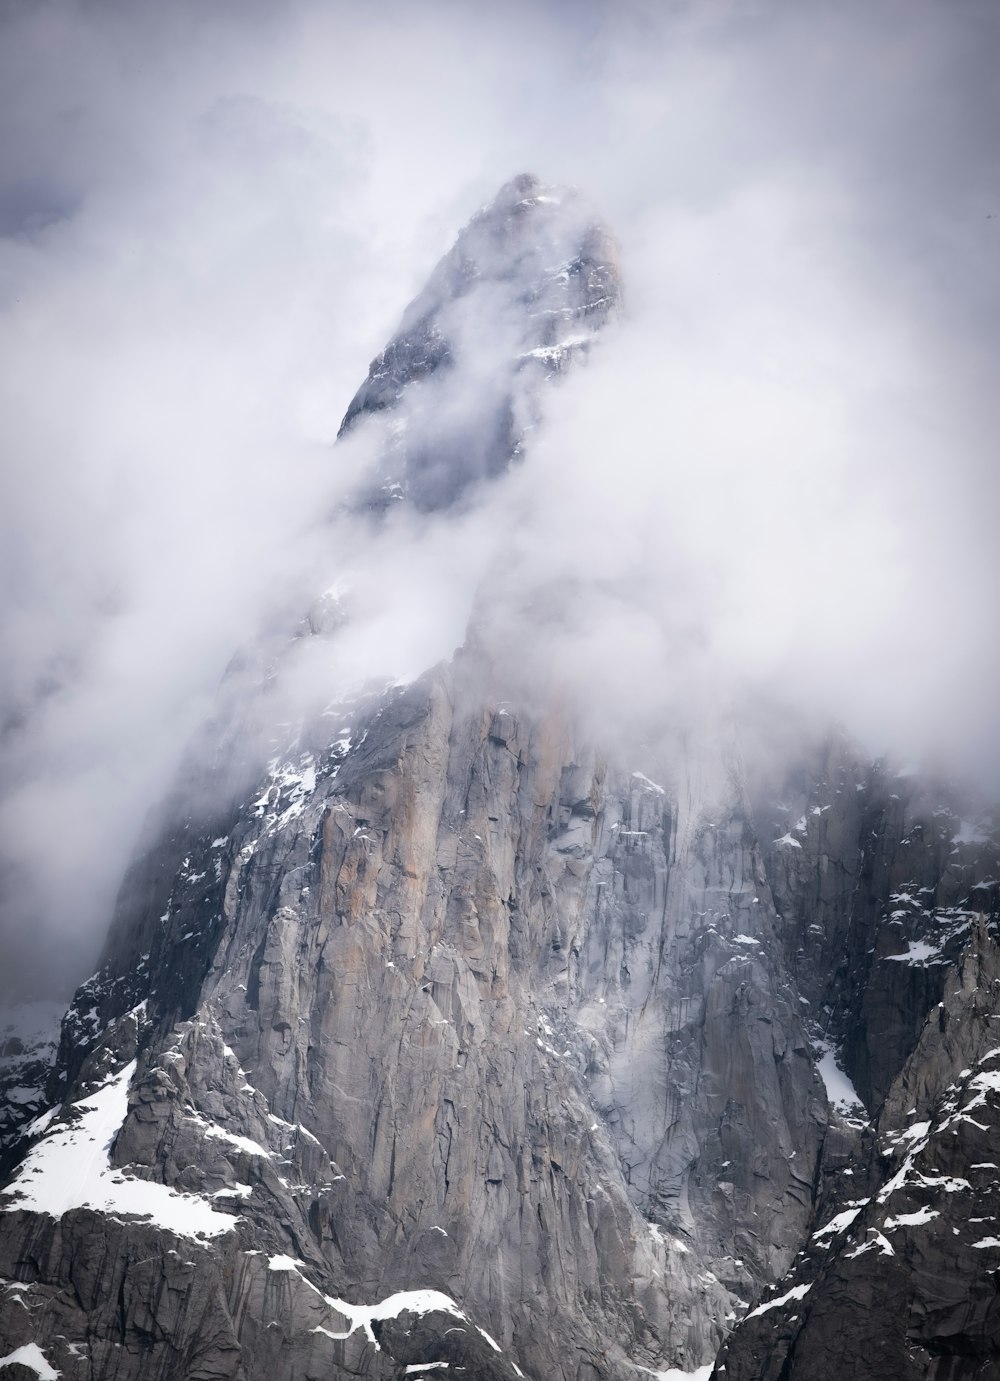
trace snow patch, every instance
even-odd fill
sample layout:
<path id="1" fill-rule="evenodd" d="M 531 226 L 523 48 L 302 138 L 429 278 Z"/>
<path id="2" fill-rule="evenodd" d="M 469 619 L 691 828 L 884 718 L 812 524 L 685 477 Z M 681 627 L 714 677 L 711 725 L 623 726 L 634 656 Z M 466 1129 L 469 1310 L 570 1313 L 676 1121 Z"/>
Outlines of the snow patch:
<path id="1" fill-rule="evenodd" d="M 675 1238 L 668 1236 L 656 1222 L 649 1221 L 648 1226 L 651 1234 L 655 1241 L 666 1249 L 675 1251 L 680 1254 L 688 1254 L 689 1250 L 687 1245 Z"/>
<path id="2" fill-rule="evenodd" d="M 199 1114 L 188 1114 L 190 1120 L 195 1121 L 203 1130 L 205 1135 L 215 1139 L 222 1140 L 252 1156 L 271 1159 L 272 1153 L 250 1138 L 231 1132 L 215 1123 L 208 1120 Z"/>
<path id="3" fill-rule="evenodd" d="M 878 1249 L 881 1255 L 895 1256 L 895 1252 L 888 1240 L 878 1229 L 870 1228 L 868 1233 L 872 1234 L 869 1240 L 846 1254 L 846 1259 L 853 1259 L 869 1251 Z"/>
<path id="4" fill-rule="evenodd" d="M 29 1138 L 41 1135 L 50 1125 L 62 1108 L 57 1105 L 36 1118 L 25 1128 L 24 1135 Z"/>
<path id="5" fill-rule="evenodd" d="M 643 1366 L 638 1366 L 638 1370 L 644 1372 L 660 1381 L 708 1381 L 712 1372 L 713 1364 L 709 1363 L 689 1372 L 674 1368 L 661 1371 L 655 1371 Z"/>
<path id="6" fill-rule="evenodd" d="M 312 1330 L 324 1333 L 333 1340 L 345 1340 L 361 1327 L 376 1350 L 380 1350 L 371 1326 L 374 1321 L 397 1317 L 405 1311 L 420 1315 L 435 1312 L 446 1313 L 465 1322 L 467 1317 L 448 1296 L 434 1290 L 400 1291 L 377 1304 L 368 1306 L 352 1305 L 344 1301 L 325 1296 L 321 1296 L 329 1306 L 348 1320 L 346 1331 L 336 1332 L 323 1328 Z M 271 1258 L 270 1269 L 297 1269 L 294 1264 L 275 1266 L 276 1261 L 287 1262 L 289 1258 Z"/>
<path id="7" fill-rule="evenodd" d="M 910 940 L 907 951 L 901 954 L 881 956 L 886 960 L 891 961 L 923 965 L 929 963 L 942 963 L 941 948 L 922 940 Z"/>
<path id="8" fill-rule="evenodd" d="M 867 1116 L 864 1106 L 851 1080 L 838 1064 L 831 1042 L 816 1042 L 822 1055 L 816 1066 L 826 1088 L 828 1101 L 838 1111 L 845 1114 Z"/>
<path id="9" fill-rule="evenodd" d="M 748 1319 L 762 1315 L 773 1309 L 781 1307 L 790 1302 L 800 1300 L 812 1289 L 811 1284 L 805 1284 L 791 1288 L 786 1294 L 758 1306 L 745 1316 Z"/>
<path id="10" fill-rule="evenodd" d="M 71 1123 L 58 1125 L 32 1148 L 5 1192 L 3 1211 L 26 1209 L 59 1218 L 73 1209 L 88 1207 L 103 1213 L 145 1217 L 160 1227 L 183 1236 L 215 1236 L 232 1230 L 236 1221 L 231 1215 L 218 1213 L 204 1199 L 174 1190 L 163 1184 L 125 1177 L 123 1171 L 110 1165 L 110 1150 L 128 1111 L 128 1091 L 137 1066 L 134 1060 L 102 1087 L 71 1106 L 80 1116 Z"/>
<path id="11" fill-rule="evenodd" d="M 885 1219 L 884 1228 L 889 1231 L 901 1226 L 916 1226 L 923 1225 L 940 1216 L 938 1211 L 932 1209 L 926 1205 L 912 1213 L 906 1213 Z"/>
<path id="12" fill-rule="evenodd" d="M 852 1224 L 861 1212 L 861 1207 L 848 1209 L 838 1214 L 820 1229 L 812 1235 L 812 1240 L 818 1241 L 827 1236 L 832 1236 L 843 1231 Z"/>
<path id="13" fill-rule="evenodd" d="M 34 1371 L 40 1381 L 54 1381 L 62 1374 L 49 1364 L 44 1354 L 37 1344 L 31 1343 L 20 1347 L 6 1356 L 0 1359 L 0 1369 L 16 1363 Z"/>
<path id="14" fill-rule="evenodd" d="M 405 1311 L 420 1315 L 437 1312 L 444 1313 L 468 1323 L 468 1317 L 449 1296 L 432 1289 L 401 1291 L 374 1305 L 353 1305 L 345 1301 L 325 1295 L 301 1274 L 301 1263 L 285 1255 L 269 1257 L 269 1271 L 294 1271 L 305 1285 L 321 1298 L 329 1308 L 347 1319 L 348 1326 L 345 1331 L 337 1332 L 318 1326 L 312 1330 L 338 1341 L 346 1339 L 361 1327 L 377 1352 L 380 1348 L 371 1325 L 374 1321 L 397 1317 Z M 499 1354 L 502 1350 L 497 1342 L 481 1327 L 473 1325 L 488 1344 Z"/>
<path id="15" fill-rule="evenodd" d="M 265 817 L 262 833 L 266 835 L 277 833 L 287 824 L 302 813 L 309 799 L 316 790 L 317 776 L 315 761 L 311 753 L 301 754 L 297 763 L 274 760 L 269 764 L 269 775 L 261 795 L 251 804 L 251 815 L 256 818 Z"/>
<path id="16" fill-rule="evenodd" d="M 976 1096 L 964 1107 L 963 1112 L 968 1112 L 975 1108 L 985 1106 L 987 1102 L 987 1093 L 991 1092 L 1000 1094 L 1000 1070 L 985 1071 L 974 1076 L 971 1080 L 969 1086 Z"/>

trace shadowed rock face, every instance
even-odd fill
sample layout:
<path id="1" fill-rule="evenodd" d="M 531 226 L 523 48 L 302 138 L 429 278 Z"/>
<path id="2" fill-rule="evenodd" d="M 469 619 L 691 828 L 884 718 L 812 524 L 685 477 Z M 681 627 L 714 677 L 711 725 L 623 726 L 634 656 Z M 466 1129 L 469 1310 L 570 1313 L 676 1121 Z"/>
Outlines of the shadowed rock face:
<path id="1" fill-rule="evenodd" d="M 827 1183 L 815 1230 L 768 1311 L 747 1319 L 720 1354 L 713 1376 L 730 1381 L 845 1375 L 873 1381 L 878 1377 L 986 1379 L 1000 1374 L 1000 1176 L 997 1153 L 1000 1106 L 1000 948 L 981 919 L 958 966 L 945 966 L 941 1003 L 931 1011 L 913 1051 L 894 1080 L 876 1123 L 865 1131 L 860 1151 L 850 1164 L 825 1166 Z"/>
<path id="2" fill-rule="evenodd" d="M 753 799 L 734 743 L 688 737 L 640 762 L 583 739 L 567 709 L 503 702 L 487 657 L 472 639 L 464 652 L 408 687 L 353 698 L 305 726 L 263 770 L 243 766 L 209 809 L 179 790 L 157 817 L 123 887 L 100 971 L 75 996 L 50 1086 L 51 1115 L 19 1146 L 0 1224 L 0 1357 L 34 1344 L 65 1378 L 274 1381 L 418 1374 L 575 1381 L 633 1381 L 671 1366 L 691 1371 L 719 1357 L 717 1377 L 984 1376 L 998 1328 L 992 1276 L 1000 1251 L 970 1238 L 996 1181 L 984 1168 L 976 1202 L 950 1185 L 987 1162 L 994 1088 L 997 847 L 987 828 L 973 838 L 939 793 L 870 765 L 839 740 L 794 767 L 778 798 Z M 512 458 L 535 385 L 579 354 L 620 297 L 610 243 L 567 195 L 520 178 L 464 230 L 361 388 L 343 425 L 383 428 L 386 479 L 369 501 L 446 507 Z M 430 454 L 421 438 L 454 389 L 458 434 L 482 431 L 482 451 Z M 868 1106 L 835 1111 L 817 1069 L 825 1050 L 837 1051 Z M 483 339 L 494 352 L 486 389 L 468 389 Z"/>

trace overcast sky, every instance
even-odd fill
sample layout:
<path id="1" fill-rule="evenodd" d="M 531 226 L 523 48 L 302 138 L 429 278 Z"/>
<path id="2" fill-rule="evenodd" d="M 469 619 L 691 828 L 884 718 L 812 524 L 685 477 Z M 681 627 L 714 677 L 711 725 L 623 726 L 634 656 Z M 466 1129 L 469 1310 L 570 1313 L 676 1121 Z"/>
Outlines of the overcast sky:
<path id="1" fill-rule="evenodd" d="M 543 576 L 580 574 L 581 552 L 636 599 L 603 602 L 559 656 L 612 707 L 624 693 L 696 699 L 706 685 L 769 695 L 841 719 L 875 751 L 937 756 L 1000 791 L 997 724 L 998 309 L 1000 305 L 1000 7 L 990 0 L 788 0 L 503 4 L 0 3 L 0 551 L 4 794 L 0 822 L 7 873 L 3 936 L 11 954 L 57 938 L 67 974 L 91 959 L 144 811 L 160 795 L 232 652 L 276 605 L 338 567 L 316 525 L 353 477 L 351 448 L 330 449 L 343 413 L 369 362 L 462 223 L 516 171 L 578 186 L 621 243 L 627 313 L 584 373 L 558 390 L 533 462 L 465 523 L 401 533 L 395 559 L 378 552 L 384 586 L 406 588 L 399 610 L 365 646 L 389 674 L 416 674 L 459 642 L 476 581 L 503 552 L 515 516 L 522 560 Z"/>

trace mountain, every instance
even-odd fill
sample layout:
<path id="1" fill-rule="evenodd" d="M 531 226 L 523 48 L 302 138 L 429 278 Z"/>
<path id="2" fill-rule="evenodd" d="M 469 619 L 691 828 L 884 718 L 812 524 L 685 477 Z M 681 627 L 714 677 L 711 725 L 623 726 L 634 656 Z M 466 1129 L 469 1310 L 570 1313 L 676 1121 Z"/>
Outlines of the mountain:
<path id="1" fill-rule="evenodd" d="M 58 1048 L 64 1005 L 58 1002 L 35 999 L 9 1006 L 0 1017 L 0 1155 L 19 1141 L 24 1128 L 47 1110 L 46 1088 Z"/>
<path id="2" fill-rule="evenodd" d="M 611 731 L 598 742 L 561 688 L 517 700 L 480 610 L 456 657 L 406 685 L 360 688 L 289 727 L 276 691 L 286 660 L 314 639 L 335 650 L 359 603 L 329 595 L 296 627 L 236 659 L 219 704 L 125 877 L 100 964 L 67 1011 L 45 1102 L 11 1147 L 0 1232 L 0 1375 L 135 1381 L 262 1381 L 421 1375 L 571 1381 L 859 1377 L 983 1378 L 1000 1374 L 1000 1158 L 993 1113 L 1000 1096 L 999 822 L 951 788 L 872 762 L 839 732 L 762 771 L 745 766 L 735 725 L 674 726 L 646 749 Z M 530 436 L 563 369 L 584 368 L 622 302 L 613 240 L 575 196 L 521 176 L 463 230 L 351 402 L 341 431 L 371 442 L 372 467 L 346 507 L 346 520 L 379 528 L 399 509 L 438 517 L 483 503 L 511 464 L 531 465 Z"/>

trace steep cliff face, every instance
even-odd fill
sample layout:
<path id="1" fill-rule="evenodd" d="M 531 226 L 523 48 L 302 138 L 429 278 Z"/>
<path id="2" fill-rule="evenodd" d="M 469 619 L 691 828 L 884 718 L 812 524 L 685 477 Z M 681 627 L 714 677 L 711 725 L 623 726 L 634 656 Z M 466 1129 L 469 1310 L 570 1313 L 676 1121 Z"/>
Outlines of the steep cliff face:
<path id="1" fill-rule="evenodd" d="M 99 972 L 80 989 L 66 1018 L 46 1111 L 21 1143 L 0 1218 L 0 1362 L 75 1379 L 393 1377 L 419 1372 L 580 1381 L 631 1381 L 672 1368 L 724 1377 L 835 1376 L 828 1356 L 870 1357 L 871 1298 L 908 1322 L 883 1357 L 915 1359 L 901 1375 L 957 1377 L 955 1356 L 994 1357 L 996 1237 L 954 1185 L 987 1186 L 993 1071 L 997 848 L 988 828 L 973 830 L 929 789 L 865 763 L 839 740 L 797 765 L 777 795 L 752 792 L 730 736 L 690 734 L 630 759 L 619 744 L 587 742 L 567 704 L 508 701 L 487 653 L 477 639 L 411 685 L 358 693 L 294 728 L 274 726 L 266 765 L 232 726 L 268 718 L 265 692 L 248 713 L 233 682 L 195 764 L 154 818 L 124 885 Z M 516 456 L 538 385 L 585 350 L 621 294 L 609 239 L 563 194 L 519 178 L 463 232 L 352 403 L 344 429 L 375 428 L 379 473 L 357 502 L 359 522 L 396 501 L 427 509 L 468 502 Z M 469 388 L 466 346 L 493 329 L 489 388 Z M 339 617 L 314 613 L 300 636 L 336 637 Z M 451 397 L 442 449 L 431 450 L 432 418 Z"/>
<path id="2" fill-rule="evenodd" d="M 782 922 L 788 961 L 802 995 L 807 998 L 814 1034 L 842 1053 L 843 1064 L 869 1112 L 876 1112 L 918 1039 L 928 1011 L 942 998 L 948 965 L 957 962 L 968 945 L 975 915 L 995 907 L 996 829 L 992 812 L 977 810 L 951 786 L 932 783 L 883 763 L 870 764 L 842 738 L 834 738 L 810 759 L 802 760 L 780 790 L 780 799 L 756 803 L 757 815 L 772 841 L 766 853 L 766 867 Z M 977 818 L 963 819 L 963 807 Z"/>
<path id="3" fill-rule="evenodd" d="M 11 1184 L 20 1222 L 65 1206 L 57 1233 L 84 1217 L 103 1242 L 105 1216 L 149 1209 L 159 1228 L 115 1225 L 151 1251 L 185 1226 L 212 1239 L 204 1270 L 254 1251 L 296 1262 L 291 1290 L 369 1305 L 417 1287 L 447 1294 L 531 1376 L 636 1376 L 636 1366 L 709 1360 L 742 1298 L 785 1270 L 804 1231 L 826 1108 L 784 974 L 772 963 L 774 915 L 736 777 L 720 770 L 720 796 L 704 795 L 702 763 L 682 763 L 668 786 L 612 767 L 574 744 L 570 725 L 556 717 L 535 724 L 492 702 L 463 661 L 362 710 L 340 752 L 321 763 L 281 764 L 226 837 L 205 835 L 171 879 L 140 1008 L 111 1021 L 82 1065 L 70 1102 L 87 1117 L 84 1090 L 116 1088 L 122 1120 L 103 1179 L 54 1204 L 47 1196 L 47 1159 L 88 1135 L 56 1121 Z M 226 1345 L 247 1376 L 269 1375 L 273 1360 L 239 1324 L 249 1307 L 243 1275 L 222 1289 L 212 1276 L 189 1287 L 232 1323 Z M 177 1339 L 161 1359 L 118 1309 L 106 1321 L 116 1375 L 175 1375 Z M 47 1328 L 71 1340 L 96 1332 L 77 1304 L 53 1294 Z M 316 1341 L 291 1310 L 267 1318 L 293 1354 Z M 323 1365 L 375 1366 L 354 1336 L 330 1345 Z M 118 994 L 113 969 L 81 994 L 76 1007 Z M 192 1007 L 190 968 L 201 954 L 209 961 Z M 71 1273 L 79 1250 L 60 1239 L 57 1257 Z M 336 1312 L 315 1326 L 344 1332 Z"/>
<path id="4" fill-rule="evenodd" d="M 993 813 L 962 820 L 953 792 L 874 766 L 866 770 L 842 743 L 828 756 L 796 825 L 776 840 L 768 859 L 786 922 L 798 916 L 793 960 L 810 1003 L 817 1043 L 839 1049 L 873 1116 L 847 1136 L 829 1137 L 822 1160 L 812 1230 L 788 1275 L 769 1299 L 752 1311 L 720 1354 L 713 1376 L 726 1381 L 794 1381 L 817 1376 L 984 1379 L 1000 1372 L 1000 1271 L 998 1138 L 1000 979 L 998 939 L 1000 847 Z"/>
<path id="5" fill-rule="evenodd" d="M 1000 1021 L 1000 950 L 981 919 L 959 966 L 945 969 L 941 1002 L 930 1012 L 915 1048 L 896 1079 L 874 1125 L 866 1129 L 860 1153 L 847 1164 L 829 1162 L 815 1230 L 776 1296 L 754 1310 L 723 1350 L 713 1375 L 722 1378 L 800 1378 L 840 1374 L 864 1378 L 989 1378 L 1000 1369 L 1000 1173 L 997 1166 L 997 1115 L 1000 1110 L 1000 1048 L 996 1044 Z"/>

